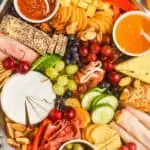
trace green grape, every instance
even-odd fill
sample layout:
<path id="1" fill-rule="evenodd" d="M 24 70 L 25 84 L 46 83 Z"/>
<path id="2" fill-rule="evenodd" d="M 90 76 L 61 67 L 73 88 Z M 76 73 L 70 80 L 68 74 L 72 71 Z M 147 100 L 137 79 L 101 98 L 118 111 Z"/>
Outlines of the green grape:
<path id="1" fill-rule="evenodd" d="M 69 81 L 67 75 L 60 75 L 57 79 L 57 83 L 63 86 L 67 85 Z"/>
<path id="2" fill-rule="evenodd" d="M 62 96 L 64 95 L 65 91 L 65 90 L 64 86 L 61 85 L 57 83 L 56 82 L 53 86 L 54 89 L 57 95 Z"/>
<path id="3" fill-rule="evenodd" d="M 58 77 L 58 73 L 54 68 L 50 67 L 51 68 L 47 68 L 45 71 L 45 74 L 51 79 L 53 80 L 56 79 L 57 75 Z"/>
<path id="4" fill-rule="evenodd" d="M 67 65 L 66 69 L 66 73 L 70 75 L 71 75 L 75 74 L 78 70 L 78 66 L 75 64 L 71 64 Z"/>
<path id="5" fill-rule="evenodd" d="M 69 80 L 69 82 L 67 88 L 71 91 L 75 91 L 77 89 L 77 85 L 75 81 L 73 80 Z"/>
<path id="6" fill-rule="evenodd" d="M 65 65 L 64 61 L 60 60 L 58 61 L 57 61 L 55 65 L 55 69 L 59 72 L 63 71 L 65 67 Z"/>

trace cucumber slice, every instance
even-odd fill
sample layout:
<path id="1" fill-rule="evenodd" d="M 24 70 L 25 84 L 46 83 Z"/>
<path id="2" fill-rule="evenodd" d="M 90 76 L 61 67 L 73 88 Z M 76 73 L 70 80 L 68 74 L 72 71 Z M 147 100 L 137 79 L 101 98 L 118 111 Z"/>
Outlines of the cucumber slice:
<path id="1" fill-rule="evenodd" d="M 100 91 L 98 92 L 103 93 L 107 90 L 105 88 L 101 89 L 103 88 L 96 88 L 98 87 L 94 88 L 90 91 Z"/>
<path id="2" fill-rule="evenodd" d="M 102 104 L 98 106 L 97 105 L 97 109 L 96 107 L 92 112 L 91 117 L 93 122 L 95 123 L 102 124 L 106 124 L 110 122 L 113 118 L 115 113 L 111 105 L 107 104 Z"/>
<path id="3" fill-rule="evenodd" d="M 81 102 L 82 107 L 86 109 L 86 110 L 90 110 L 91 106 L 91 104 L 94 98 L 101 95 L 102 94 L 98 91 L 90 91 L 84 95 Z"/>
<path id="4" fill-rule="evenodd" d="M 94 100 L 92 102 L 91 107 L 94 108 L 96 106 L 98 105 L 96 105 L 98 102 L 99 101 L 104 97 L 108 95 L 109 94 L 102 94 L 94 98 Z"/>
<path id="5" fill-rule="evenodd" d="M 97 97 L 97 100 L 95 99 L 92 104 L 92 108 L 96 107 L 101 104 L 108 104 L 112 106 L 114 110 L 116 110 L 118 106 L 119 105 L 118 100 L 115 96 L 111 95 L 106 95 L 102 97 L 99 97 L 99 100 Z"/>

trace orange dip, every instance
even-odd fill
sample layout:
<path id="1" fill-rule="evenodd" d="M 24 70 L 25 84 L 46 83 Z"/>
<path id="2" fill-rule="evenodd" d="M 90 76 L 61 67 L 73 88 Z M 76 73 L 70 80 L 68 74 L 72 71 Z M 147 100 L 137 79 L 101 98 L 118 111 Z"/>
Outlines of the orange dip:
<path id="1" fill-rule="evenodd" d="M 46 5 L 46 0 L 18 0 L 18 5 L 21 12 L 27 17 L 31 19 L 38 20 L 43 19 L 49 15 L 54 9 L 55 8 L 56 0 L 48 0 L 48 5 Z"/>
<path id="2" fill-rule="evenodd" d="M 141 33 L 142 30 L 146 33 L 150 35 L 150 18 L 142 16 L 143 15 L 133 14 L 132 14 L 128 16 L 121 20 L 116 29 L 115 35 L 116 33 L 116 39 L 119 44 L 121 48 L 130 53 L 139 54 L 144 52 L 148 50 L 150 50 L 150 43 Z"/>

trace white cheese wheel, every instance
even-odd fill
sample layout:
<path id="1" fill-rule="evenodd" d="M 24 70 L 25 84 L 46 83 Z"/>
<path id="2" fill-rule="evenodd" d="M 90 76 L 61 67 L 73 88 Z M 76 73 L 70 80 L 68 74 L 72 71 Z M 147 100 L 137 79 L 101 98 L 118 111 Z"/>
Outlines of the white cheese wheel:
<path id="1" fill-rule="evenodd" d="M 49 79 L 41 73 L 33 71 L 30 71 L 30 72 L 24 75 L 20 74 L 16 74 L 11 77 L 10 78 L 5 84 L 1 94 L 1 105 L 4 112 L 9 118 L 18 123 L 25 124 L 27 123 L 27 115 L 29 119 L 29 124 L 35 124 L 40 122 L 45 118 L 47 117 L 51 109 L 54 108 L 54 100 L 56 97 L 55 93 L 53 90 L 52 85 Z M 28 116 L 27 114 L 26 111 L 27 110 Z M 26 105 L 27 107 L 27 109 L 26 109 Z"/>

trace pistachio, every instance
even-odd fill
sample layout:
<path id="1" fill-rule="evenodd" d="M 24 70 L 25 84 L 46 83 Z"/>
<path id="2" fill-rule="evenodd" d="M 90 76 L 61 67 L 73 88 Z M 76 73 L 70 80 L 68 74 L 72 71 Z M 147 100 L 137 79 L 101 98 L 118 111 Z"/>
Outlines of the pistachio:
<path id="1" fill-rule="evenodd" d="M 121 79 L 119 83 L 119 85 L 120 87 L 124 87 L 130 85 L 132 81 L 132 78 L 130 77 L 125 77 Z"/>

